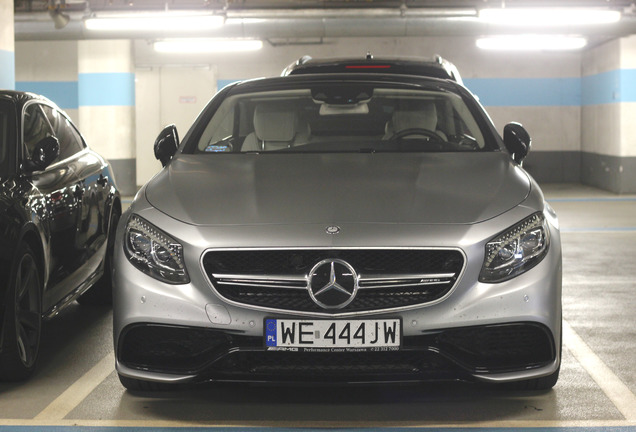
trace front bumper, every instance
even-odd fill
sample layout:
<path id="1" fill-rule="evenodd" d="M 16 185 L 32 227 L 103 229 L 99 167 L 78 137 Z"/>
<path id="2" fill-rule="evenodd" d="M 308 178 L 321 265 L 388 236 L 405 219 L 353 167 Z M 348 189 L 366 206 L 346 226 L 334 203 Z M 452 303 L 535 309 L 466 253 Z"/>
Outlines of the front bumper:
<path id="1" fill-rule="evenodd" d="M 510 225 L 526 216 L 529 211 L 521 209 L 505 216 L 511 221 L 491 220 L 477 229 L 473 226 L 448 229 L 442 227 L 422 228 L 422 232 L 413 234 L 413 227 L 387 226 L 366 227 L 376 238 L 375 244 L 387 247 L 387 238 L 403 247 L 421 247 L 421 239 L 440 247 L 461 247 L 468 260 L 458 283 L 443 301 L 428 305 L 388 311 L 313 315 L 313 319 L 400 318 L 402 322 L 403 345 L 401 351 L 382 353 L 302 353 L 265 351 L 263 322 L 267 318 L 307 318 L 310 314 L 256 309 L 226 302 L 215 293 L 201 266 L 201 257 L 205 250 L 225 247 L 233 241 L 237 248 L 245 247 L 260 248 L 272 245 L 258 244 L 260 237 L 257 227 L 215 228 L 187 227 L 176 237 L 197 239 L 183 244 L 191 282 L 183 285 L 164 284 L 140 272 L 129 263 L 122 252 L 122 232 L 118 234 L 115 256 L 114 336 L 118 374 L 129 378 L 160 382 L 238 381 L 337 382 L 460 380 L 507 382 L 544 377 L 556 372 L 560 366 L 561 328 L 561 245 L 557 227 L 551 226 L 551 246 L 545 258 L 533 269 L 513 279 L 495 284 L 476 283 L 483 261 L 484 245 L 500 227 Z M 139 213 L 161 228 L 175 222 L 164 215 L 146 215 Z M 310 239 L 306 242 L 322 248 L 359 247 L 356 243 L 341 245 Z M 280 237 L 298 241 L 294 236 L 281 233 Z M 269 235 L 279 227 L 267 228 Z M 291 247 L 296 245 L 282 244 L 278 247 Z M 219 239 L 216 244 L 206 239 Z"/>
<path id="2" fill-rule="evenodd" d="M 400 351 L 372 352 L 267 352 L 261 337 L 240 335 L 213 329 L 146 324 L 136 324 L 126 328 L 119 339 L 118 356 L 118 370 L 125 375 L 137 376 L 142 372 L 145 378 L 164 375 L 172 380 L 212 381 L 289 382 L 362 382 L 391 381 L 423 381 L 447 379 L 469 379 L 482 375 L 510 373 L 522 370 L 533 371 L 550 368 L 557 358 L 554 340 L 546 327 L 532 323 L 511 323 L 439 330 L 418 336 L 405 337 Z"/>

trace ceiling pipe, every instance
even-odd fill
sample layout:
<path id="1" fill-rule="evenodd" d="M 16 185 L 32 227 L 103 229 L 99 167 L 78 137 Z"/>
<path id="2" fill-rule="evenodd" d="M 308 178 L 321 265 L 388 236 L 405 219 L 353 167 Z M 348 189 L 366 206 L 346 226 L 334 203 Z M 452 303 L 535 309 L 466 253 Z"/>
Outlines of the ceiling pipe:
<path id="1" fill-rule="evenodd" d="M 472 16 L 426 16 L 396 15 L 394 10 L 381 10 L 388 13 L 384 14 L 377 10 L 359 11 L 355 14 L 341 11 L 335 16 L 322 10 L 320 15 L 313 11 L 304 12 L 294 11 L 271 13 L 271 17 L 266 19 L 262 16 L 244 17 L 230 14 L 222 27 L 203 31 L 155 32 L 151 33 L 140 31 L 88 31 L 83 27 L 84 14 L 71 15 L 71 21 L 62 29 L 55 29 L 47 13 L 15 14 L 15 41 L 103 39 L 139 39 L 177 37 L 236 38 L 253 38 L 266 39 L 289 38 L 368 37 L 413 37 L 436 36 L 484 36 L 496 34 L 548 33 L 563 33 L 564 29 L 552 29 L 505 26 L 505 27 L 485 23 Z M 636 33 L 636 16 L 632 14 L 624 14 L 620 22 L 608 25 L 569 26 L 566 33 L 589 36 L 620 37 Z"/>

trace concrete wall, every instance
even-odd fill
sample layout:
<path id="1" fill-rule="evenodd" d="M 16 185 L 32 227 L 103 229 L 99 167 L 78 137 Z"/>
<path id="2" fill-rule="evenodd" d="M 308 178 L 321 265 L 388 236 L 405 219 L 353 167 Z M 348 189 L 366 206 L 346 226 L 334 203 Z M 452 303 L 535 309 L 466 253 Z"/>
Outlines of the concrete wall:
<path id="1" fill-rule="evenodd" d="M 236 80 L 279 75 L 284 67 L 304 55 L 310 55 L 315 58 L 328 57 L 364 56 L 368 51 L 377 57 L 406 56 L 429 57 L 437 53 L 456 64 L 465 81 L 466 86 L 479 96 L 500 132 L 507 122 L 516 121 L 524 123 L 533 138 L 533 149 L 524 166 L 541 182 L 578 182 L 580 178 L 581 122 L 580 93 L 581 53 L 491 53 L 476 49 L 474 38 L 464 37 L 447 37 L 443 38 L 353 38 L 325 39 L 320 43 L 308 43 L 303 45 L 281 44 L 276 46 L 266 43 L 261 51 L 248 53 L 214 54 L 192 56 L 181 54 L 168 55 L 155 53 L 146 41 L 135 41 L 135 58 L 138 66 L 144 68 L 186 64 L 212 68 L 216 71 L 219 87 Z M 190 76 L 184 71 L 183 80 L 188 81 Z M 141 81 L 138 73 L 138 86 Z"/>
<path id="2" fill-rule="evenodd" d="M 47 96 L 55 102 L 58 106 L 66 111 L 76 124 L 79 124 L 78 103 L 78 41 L 62 41 L 58 42 L 16 42 L 16 90 L 30 91 Z"/>
<path id="3" fill-rule="evenodd" d="M 16 89 L 38 93 L 48 97 L 68 113 L 80 130 L 88 145 L 111 161 L 118 185 L 124 194 L 134 194 L 137 188 L 135 168 L 135 141 L 134 126 L 135 118 L 133 61 L 130 41 L 41 41 L 16 43 Z"/>
<path id="4" fill-rule="evenodd" d="M 636 37 L 632 36 L 609 42 L 586 52 L 582 60 L 582 105 L 581 176 L 582 182 L 618 193 L 636 193 L 636 102 Z"/>
<path id="5" fill-rule="evenodd" d="M 14 21 L 13 0 L 0 0 L 0 89 L 15 89 L 15 65 L 14 42 Z"/>
<path id="6" fill-rule="evenodd" d="M 198 114 L 205 106 L 211 96 L 216 92 L 217 82 L 214 68 L 207 66 L 199 67 L 175 66 L 164 65 L 136 69 L 136 116 L 137 120 L 136 133 L 136 166 L 137 184 L 141 185 L 146 182 L 162 168 L 161 163 L 154 158 L 154 142 L 160 130 L 168 124 L 176 124 L 180 137 L 183 137 Z"/>
<path id="7" fill-rule="evenodd" d="M 532 150 L 524 165 L 539 182 L 583 182 L 621 193 L 636 192 L 633 179 L 636 174 L 636 123 L 631 121 L 636 110 L 636 78 L 632 74 L 636 69 L 636 38 L 632 37 L 613 41 L 582 53 L 516 53 L 486 52 L 477 49 L 472 37 L 412 38 L 345 38 L 308 41 L 304 44 L 266 44 L 259 52 L 197 55 L 155 53 L 147 40 L 133 41 L 132 60 L 134 64 L 136 122 L 131 153 L 122 156 L 136 159 L 136 186 L 141 185 L 161 168 L 151 152 L 154 139 L 164 124 L 176 122 L 181 136 L 185 135 L 187 126 L 207 100 L 221 87 L 236 80 L 278 75 L 285 66 L 303 55 L 319 57 L 363 56 L 368 50 L 376 56 L 430 56 L 437 53 L 456 63 L 468 88 L 477 94 L 500 132 L 509 121 L 523 122 L 533 138 Z M 16 87 L 47 93 L 73 116 L 74 104 L 61 100 L 77 89 L 78 42 L 17 42 L 16 47 Z"/>

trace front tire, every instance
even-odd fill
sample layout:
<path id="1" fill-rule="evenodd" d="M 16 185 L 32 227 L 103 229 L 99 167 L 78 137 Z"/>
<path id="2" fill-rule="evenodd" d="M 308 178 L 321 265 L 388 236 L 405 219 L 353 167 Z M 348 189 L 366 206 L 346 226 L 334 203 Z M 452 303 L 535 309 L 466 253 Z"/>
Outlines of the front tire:
<path id="1" fill-rule="evenodd" d="M 39 352 L 42 325 L 41 310 L 41 300 L 42 290 L 36 256 L 27 244 L 23 244 L 18 249 L 17 258 L 12 266 L 6 300 L 4 341 L 2 352 L 0 356 L 0 381 L 19 381 L 28 378 L 34 371 Z"/>

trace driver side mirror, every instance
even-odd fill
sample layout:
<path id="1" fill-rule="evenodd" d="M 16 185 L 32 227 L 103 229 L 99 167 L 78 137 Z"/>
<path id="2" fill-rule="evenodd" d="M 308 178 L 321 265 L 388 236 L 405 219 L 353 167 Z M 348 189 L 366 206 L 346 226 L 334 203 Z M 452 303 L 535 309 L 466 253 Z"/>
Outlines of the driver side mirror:
<path id="1" fill-rule="evenodd" d="M 508 123 L 504 128 L 504 132 L 503 136 L 505 145 L 507 149 L 516 163 L 521 164 L 530 151 L 531 143 L 531 139 L 528 133 L 520 123 Z"/>
<path id="2" fill-rule="evenodd" d="M 158 136 L 154 144 L 154 153 L 156 158 L 161 162 L 163 167 L 165 167 L 175 154 L 178 148 L 179 140 L 176 125 L 172 124 L 165 127 Z"/>
<path id="3" fill-rule="evenodd" d="M 60 148 L 58 139 L 53 136 L 48 136 L 37 142 L 30 156 L 30 159 L 24 162 L 23 167 L 27 172 L 41 171 L 45 169 L 59 156 Z"/>

